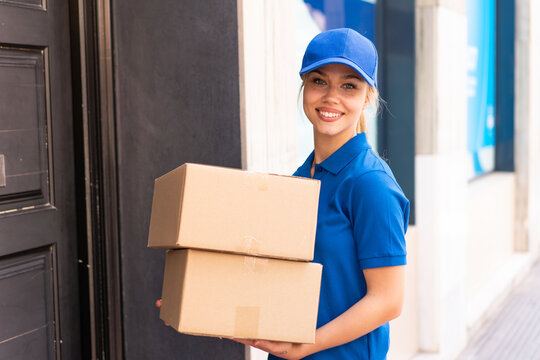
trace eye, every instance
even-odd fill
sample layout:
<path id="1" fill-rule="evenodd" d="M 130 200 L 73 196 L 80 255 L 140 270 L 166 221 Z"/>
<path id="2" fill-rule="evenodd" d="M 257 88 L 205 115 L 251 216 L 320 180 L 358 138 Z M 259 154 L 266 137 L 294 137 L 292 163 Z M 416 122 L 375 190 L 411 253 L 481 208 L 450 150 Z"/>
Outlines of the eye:
<path id="1" fill-rule="evenodd" d="M 348 89 L 355 89 L 357 88 L 355 84 L 351 83 L 345 83 L 343 86 L 343 88 Z"/>
<path id="2" fill-rule="evenodd" d="M 312 82 L 315 84 L 320 85 L 324 85 L 325 83 L 325 81 L 320 78 L 316 77 L 312 79 Z"/>

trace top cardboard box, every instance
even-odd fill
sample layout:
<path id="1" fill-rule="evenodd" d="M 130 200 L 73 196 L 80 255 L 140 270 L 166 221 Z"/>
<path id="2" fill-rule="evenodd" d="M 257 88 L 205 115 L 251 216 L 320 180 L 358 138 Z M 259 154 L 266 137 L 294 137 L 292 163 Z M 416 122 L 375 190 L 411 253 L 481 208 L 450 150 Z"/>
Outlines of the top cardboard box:
<path id="1" fill-rule="evenodd" d="M 227 168 L 187 163 L 155 180 L 148 244 L 149 247 L 166 249 L 189 248 L 213 250 L 259 256 L 308 261 L 313 259 L 320 181 L 296 177 L 262 174 Z"/>

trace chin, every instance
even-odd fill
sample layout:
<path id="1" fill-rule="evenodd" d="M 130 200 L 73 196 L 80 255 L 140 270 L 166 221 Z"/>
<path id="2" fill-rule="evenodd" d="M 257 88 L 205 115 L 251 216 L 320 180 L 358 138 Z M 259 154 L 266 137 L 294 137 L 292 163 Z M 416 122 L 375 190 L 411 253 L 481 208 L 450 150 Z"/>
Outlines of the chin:
<path id="1" fill-rule="evenodd" d="M 320 135 L 321 135 L 329 137 L 338 136 L 343 134 L 346 130 L 347 129 L 341 129 L 334 127 L 327 127 L 323 126 L 321 127 L 317 127 L 314 131 Z"/>

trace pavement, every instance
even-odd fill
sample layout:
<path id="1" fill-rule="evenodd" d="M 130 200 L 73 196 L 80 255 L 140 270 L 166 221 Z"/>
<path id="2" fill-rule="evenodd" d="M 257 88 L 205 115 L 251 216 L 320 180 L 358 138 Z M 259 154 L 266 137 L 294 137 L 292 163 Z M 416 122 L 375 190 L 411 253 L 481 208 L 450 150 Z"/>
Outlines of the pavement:
<path id="1" fill-rule="evenodd" d="M 502 302 L 500 306 L 486 321 L 473 336 L 466 348 L 458 358 L 460 360 L 540 360 L 540 261 L 537 261 L 532 267 L 529 273 L 520 284 L 516 286 Z"/>

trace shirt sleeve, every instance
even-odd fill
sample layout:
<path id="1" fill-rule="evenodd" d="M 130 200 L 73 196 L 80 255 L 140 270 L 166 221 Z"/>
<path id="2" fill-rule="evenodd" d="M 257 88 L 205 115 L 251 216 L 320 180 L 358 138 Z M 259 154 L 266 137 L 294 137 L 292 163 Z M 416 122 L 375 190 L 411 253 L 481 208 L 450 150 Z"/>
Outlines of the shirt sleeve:
<path id="1" fill-rule="evenodd" d="M 393 178 L 383 171 L 371 171 L 351 179 L 347 205 L 347 210 L 352 226 L 353 235 L 356 243 L 357 256 L 363 269 L 389 266 L 406 265 L 406 254 L 405 233 L 408 225 L 409 209 L 409 202 Z"/>

